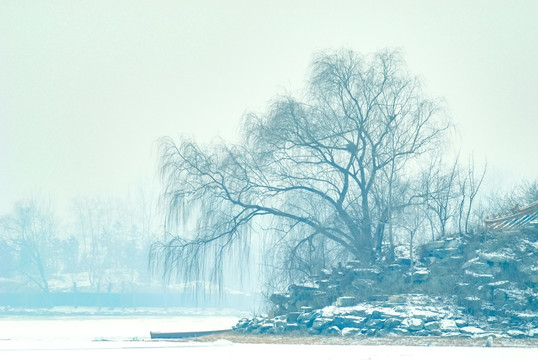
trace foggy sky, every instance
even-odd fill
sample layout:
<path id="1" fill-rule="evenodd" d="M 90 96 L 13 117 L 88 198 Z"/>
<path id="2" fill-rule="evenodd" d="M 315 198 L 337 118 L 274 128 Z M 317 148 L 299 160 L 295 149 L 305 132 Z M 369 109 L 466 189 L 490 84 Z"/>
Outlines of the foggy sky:
<path id="1" fill-rule="evenodd" d="M 421 78 L 429 95 L 441 98 L 458 129 L 457 139 L 464 155 L 473 152 L 479 161 L 487 157 L 490 173 L 502 180 L 538 177 L 537 145 L 538 121 L 535 110 L 538 94 L 538 1 L 164 1 L 0 1 L 0 215 L 9 211 L 15 201 L 30 195 L 46 196 L 61 204 L 76 196 L 117 195 L 155 178 L 157 154 L 154 141 L 163 135 L 178 138 L 181 133 L 206 142 L 219 135 L 229 141 L 237 141 L 240 119 L 246 111 L 263 111 L 270 98 L 280 93 L 297 92 L 303 87 L 312 55 L 317 51 L 347 47 L 363 54 L 386 48 L 400 48 L 410 70 Z"/>

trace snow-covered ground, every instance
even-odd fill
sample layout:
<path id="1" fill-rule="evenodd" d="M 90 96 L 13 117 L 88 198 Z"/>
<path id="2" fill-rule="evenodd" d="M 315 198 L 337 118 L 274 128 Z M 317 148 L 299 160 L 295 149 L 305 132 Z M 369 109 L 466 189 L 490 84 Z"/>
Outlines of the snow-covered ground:
<path id="1" fill-rule="evenodd" d="M 333 345 L 248 344 L 238 344 L 223 340 L 212 342 L 198 342 L 156 341 L 149 338 L 149 331 L 180 331 L 220 329 L 229 327 L 237 322 L 238 316 L 221 312 L 186 312 L 182 314 L 176 311 L 169 315 L 145 316 L 138 314 L 127 314 L 120 316 L 88 316 L 72 315 L 48 317 L 20 316 L 0 316 L 0 359 L 90 359 L 94 360 L 113 359 L 150 359 L 154 360 L 171 359 L 268 359 L 275 360 L 303 358 L 308 360 L 327 359 L 410 359 L 415 360 L 426 359 L 430 360 L 455 359 L 538 359 L 538 349 L 526 348 L 465 348 L 397 346 Z"/>

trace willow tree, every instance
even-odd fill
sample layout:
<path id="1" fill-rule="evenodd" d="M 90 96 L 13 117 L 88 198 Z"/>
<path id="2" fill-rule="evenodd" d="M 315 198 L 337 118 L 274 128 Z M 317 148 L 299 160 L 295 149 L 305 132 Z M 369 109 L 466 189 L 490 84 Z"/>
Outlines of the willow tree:
<path id="1" fill-rule="evenodd" d="M 167 210 L 167 223 L 174 223 L 181 232 L 181 224 L 197 224 L 178 236 L 172 236 L 153 246 L 153 260 L 163 265 L 165 270 L 198 271 L 209 263 L 215 271 L 221 266 L 225 253 L 236 245 L 249 243 L 253 227 L 258 226 L 274 244 L 285 244 L 286 256 L 282 257 L 288 267 L 301 264 L 316 268 L 314 262 L 328 255 L 328 261 L 354 259 L 369 265 L 377 259 L 376 249 L 379 242 L 383 242 L 384 226 L 392 215 L 391 200 L 394 183 L 408 181 L 414 162 L 436 146 L 448 124 L 437 102 L 424 95 L 419 81 L 407 73 L 398 52 L 383 51 L 366 57 L 351 51 L 342 50 L 332 53 L 322 53 L 314 58 L 305 97 L 282 96 L 274 99 L 265 114 L 249 114 L 243 123 L 244 135 L 240 143 L 231 145 L 221 144 L 203 147 L 195 142 L 183 139 L 176 142 L 168 138 L 162 140 L 160 170 L 164 185 L 163 197 Z M 387 202 L 374 201 L 383 197 Z"/>

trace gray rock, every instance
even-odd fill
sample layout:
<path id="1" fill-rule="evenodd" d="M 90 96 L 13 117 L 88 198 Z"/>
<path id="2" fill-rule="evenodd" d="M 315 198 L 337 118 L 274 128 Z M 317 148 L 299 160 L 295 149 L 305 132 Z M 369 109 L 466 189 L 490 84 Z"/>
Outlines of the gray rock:
<path id="1" fill-rule="evenodd" d="M 290 312 L 286 314 L 286 319 L 287 323 L 297 323 L 299 315 L 302 314 L 299 312 Z"/>
<path id="2" fill-rule="evenodd" d="M 383 318 L 384 314 L 382 311 L 378 310 L 373 310 L 370 316 L 371 318 L 375 319 L 379 319 Z"/>
<path id="3" fill-rule="evenodd" d="M 391 304 L 405 304 L 406 300 L 406 297 L 402 295 L 390 295 L 388 299 L 388 303 Z"/>
<path id="4" fill-rule="evenodd" d="M 307 327 L 311 327 L 314 320 L 314 319 L 319 315 L 313 312 L 306 312 L 308 313 L 303 313 L 298 316 L 297 323 L 300 325 L 304 325 Z"/>
<path id="5" fill-rule="evenodd" d="M 384 323 L 384 329 L 393 329 L 401 325 L 402 321 L 400 319 L 394 318 L 388 318 Z"/>
<path id="6" fill-rule="evenodd" d="M 459 332 L 459 329 L 455 321 L 451 319 L 443 319 L 439 322 L 440 326 L 440 330 L 441 330 L 444 332 Z"/>
<path id="7" fill-rule="evenodd" d="M 340 336 L 341 334 L 341 332 L 339 328 L 335 326 L 331 326 L 329 327 L 324 329 L 322 332 L 324 335 L 336 336 Z"/>
<path id="8" fill-rule="evenodd" d="M 459 247 L 461 245 L 461 241 L 460 241 L 456 239 L 446 239 L 444 243 L 444 247 L 447 248 L 455 249 Z"/>
<path id="9" fill-rule="evenodd" d="M 427 269 L 423 268 L 419 269 L 417 269 L 413 274 L 413 281 L 416 282 L 422 282 L 426 281 L 429 277 L 430 273 Z"/>
<path id="10" fill-rule="evenodd" d="M 493 288 L 504 288 L 502 289 L 509 287 L 510 283 L 510 281 L 506 280 L 500 280 L 502 281 L 492 282 L 487 285 Z"/>
<path id="11" fill-rule="evenodd" d="M 440 325 L 438 321 L 433 321 L 424 324 L 424 328 L 429 331 L 435 330 L 439 330 L 440 329 Z"/>
<path id="12" fill-rule="evenodd" d="M 346 307 L 353 306 L 357 304 L 357 301 L 355 297 L 354 297 L 344 296 L 346 297 L 341 297 L 337 298 L 336 302 L 336 306 L 342 307 Z"/>
<path id="13" fill-rule="evenodd" d="M 526 337 L 526 333 L 520 330 L 515 329 L 511 329 L 506 332 L 508 335 L 514 338 L 522 338 Z"/>
<path id="14" fill-rule="evenodd" d="M 433 241 L 423 245 L 423 250 L 427 252 L 428 252 L 435 249 L 439 249 L 444 247 L 445 243 L 444 241 Z"/>
<path id="15" fill-rule="evenodd" d="M 290 299 L 290 296 L 286 294 L 279 293 L 275 293 L 271 295 L 269 300 L 274 304 L 277 305 L 283 305 L 288 303 Z"/>
<path id="16" fill-rule="evenodd" d="M 409 319 L 405 319 L 402 323 L 402 327 L 403 327 L 411 331 L 416 331 L 420 330 L 424 328 L 424 321 L 421 319 L 415 318 L 411 318 Z"/>
<path id="17" fill-rule="evenodd" d="M 479 256 L 474 258 L 464 263 L 461 267 L 462 270 L 468 269 L 470 267 L 476 262 L 480 260 Z"/>
<path id="18" fill-rule="evenodd" d="M 477 327 L 471 326 L 465 326 L 460 328 L 460 331 L 465 334 L 472 335 L 476 335 L 483 334 L 485 331 Z"/>
<path id="19" fill-rule="evenodd" d="M 409 334 L 409 330 L 406 329 L 401 327 L 397 327 L 393 329 L 392 328 L 392 333 L 396 334 L 397 335 L 407 335 Z"/>
<path id="20" fill-rule="evenodd" d="M 361 291 L 363 291 L 371 289 L 374 283 L 374 281 L 372 280 L 359 278 L 354 280 L 353 280 L 352 284 L 353 286 Z"/>
<path id="21" fill-rule="evenodd" d="M 469 279 L 475 282 L 481 283 L 484 284 L 492 282 L 494 280 L 494 276 L 493 275 L 488 273 L 484 274 L 480 273 L 476 273 L 468 270 L 465 270 L 464 275 Z"/>
<path id="22" fill-rule="evenodd" d="M 275 326 L 271 323 L 266 323 L 264 324 L 263 324 L 256 329 L 258 333 L 263 334 L 269 334 L 274 333 Z"/>
<path id="23" fill-rule="evenodd" d="M 367 318 L 365 317 L 353 316 L 336 316 L 333 320 L 332 324 L 337 327 L 341 329 L 348 328 L 362 328 L 366 323 Z"/>
<path id="24" fill-rule="evenodd" d="M 316 318 L 313 322 L 311 328 L 315 329 L 316 330 L 323 330 L 328 327 L 329 327 L 332 322 L 332 320 L 333 319 L 320 317 L 321 318 Z"/>
<path id="25" fill-rule="evenodd" d="M 497 288 L 493 290 L 493 296 L 492 300 L 496 303 L 501 303 L 505 302 L 508 298 L 508 293 L 503 289 L 501 289 Z"/>
<path id="26" fill-rule="evenodd" d="M 287 326 L 287 322 L 283 320 L 275 320 L 274 325 L 277 329 L 283 329 Z"/>
<path id="27" fill-rule="evenodd" d="M 463 265 L 462 268 L 465 269 L 469 270 L 470 272 L 479 273 L 490 273 L 490 267 L 487 263 L 476 260 L 475 261 L 471 260 Z"/>
<path id="28" fill-rule="evenodd" d="M 366 323 L 366 327 L 370 328 L 379 329 L 383 328 L 384 327 L 385 319 L 373 318 L 371 319 L 369 319 Z"/>
<path id="29" fill-rule="evenodd" d="M 300 328 L 298 324 L 287 324 L 285 327 L 286 332 L 300 331 Z"/>
<path id="30" fill-rule="evenodd" d="M 361 330 L 357 328 L 345 328 L 341 330 L 341 335 L 347 337 L 353 337 L 361 335 Z"/>
<path id="31" fill-rule="evenodd" d="M 497 264 L 509 263 L 514 261 L 513 257 L 506 254 L 492 253 L 480 253 L 479 256 L 481 260 Z"/>

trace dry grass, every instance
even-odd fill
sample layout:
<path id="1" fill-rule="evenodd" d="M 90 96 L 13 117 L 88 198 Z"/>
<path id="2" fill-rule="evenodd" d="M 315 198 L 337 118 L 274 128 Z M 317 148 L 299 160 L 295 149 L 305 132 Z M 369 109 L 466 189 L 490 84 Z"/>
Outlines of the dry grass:
<path id="1" fill-rule="evenodd" d="M 186 341 L 213 342 L 219 340 L 226 340 L 235 343 L 262 344 L 292 344 L 315 345 L 362 345 L 373 346 L 377 345 L 398 346 L 416 346 L 481 347 L 486 346 L 486 338 L 441 337 L 437 336 L 420 337 L 416 336 L 363 337 L 312 336 L 298 335 L 269 335 L 225 333 L 204 336 L 195 338 L 176 339 L 171 341 Z M 538 348 L 538 338 L 513 339 L 511 338 L 497 338 L 493 340 L 493 347 L 517 347 Z"/>

